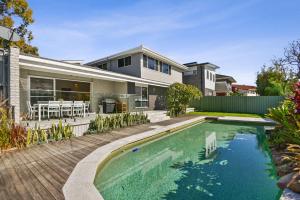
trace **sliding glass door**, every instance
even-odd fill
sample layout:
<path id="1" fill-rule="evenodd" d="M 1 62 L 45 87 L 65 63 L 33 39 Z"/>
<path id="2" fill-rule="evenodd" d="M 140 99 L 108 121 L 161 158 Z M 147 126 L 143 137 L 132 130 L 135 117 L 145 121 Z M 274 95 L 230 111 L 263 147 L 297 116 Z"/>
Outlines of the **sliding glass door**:
<path id="1" fill-rule="evenodd" d="M 135 101 L 135 106 L 138 108 L 143 108 L 148 107 L 148 87 L 139 86 L 135 86 L 135 92 L 136 96 Z"/>
<path id="2" fill-rule="evenodd" d="M 39 101 L 49 101 L 53 100 L 72 101 L 89 101 L 90 99 L 90 83 L 86 82 L 74 81 L 51 78 L 30 77 L 30 98 L 31 104 L 37 103 Z"/>

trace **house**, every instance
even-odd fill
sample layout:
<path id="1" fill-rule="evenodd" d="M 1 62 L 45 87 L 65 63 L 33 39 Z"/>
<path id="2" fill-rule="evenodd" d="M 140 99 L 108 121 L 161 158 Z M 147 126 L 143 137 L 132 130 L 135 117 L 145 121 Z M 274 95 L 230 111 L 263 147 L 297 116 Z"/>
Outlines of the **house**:
<path id="1" fill-rule="evenodd" d="M 229 96 L 232 92 L 232 83 L 236 83 L 236 81 L 233 77 L 225 75 L 217 74 L 216 75 L 216 81 L 215 85 L 216 91 L 216 96 Z"/>
<path id="2" fill-rule="evenodd" d="M 86 101 L 90 101 L 90 108 L 92 112 L 99 112 L 99 106 L 104 98 L 112 98 L 128 102 L 128 111 L 163 109 L 166 107 L 165 101 L 166 89 L 170 84 L 177 82 L 182 82 L 182 72 L 188 68 L 160 54 L 142 46 L 115 54 L 83 65 L 76 61 L 69 62 L 22 54 L 19 49 L 14 47 L 10 48 L 8 57 L 9 65 L 9 95 L 10 103 L 14 108 L 14 112 L 15 120 L 18 122 L 23 113 L 28 113 L 27 101 L 32 105 L 39 101 L 62 100 L 68 100 L 72 101 L 77 100 Z"/>
<path id="3" fill-rule="evenodd" d="M 189 63 L 183 64 L 189 68 L 183 74 L 183 83 L 193 85 L 197 87 L 202 93 L 205 96 L 215 96 L 216 94 L 215 88 L 216 78 L 216 72 L 215 72 L 219 67 L 215 65 L 208 62 L 206 63 L 202 63 L 193 62 Z"/>
<path id="4" fill-rule="evenodd" d="M 86 65 L 92 66 L 102 70 L 110 71 L 135 77 L 140 78 L 144 80 L 148 80 L 155 81 L 162 83 L 168 86 L 176 82 L 182 83 L 182 72 L 186 70 L 187 67 L 172 60 L 142 45 L 135 48 L 102 58 L 86 63 Z M 166 107 L 165 97 L 166 93 L 166 88 L 159 85 L 153 84 L 148 84 L 145 82 L 128 82 L 127 85 L 128 90 L 128 94 L 132 94 L 136 95 L 136 102 L 135 104 L 136 108 L 161 109 L 165 109 Z"/>
<path id="5" fill-rule="evenodd" d="M 256 87 L 254 86 L 247 85 L 243 85 L 233 84 L 232 86 L 232 90 L 234 93 L 238 93 L 242 95 L 243 96 L 259 96 L 256 91 Z"/>

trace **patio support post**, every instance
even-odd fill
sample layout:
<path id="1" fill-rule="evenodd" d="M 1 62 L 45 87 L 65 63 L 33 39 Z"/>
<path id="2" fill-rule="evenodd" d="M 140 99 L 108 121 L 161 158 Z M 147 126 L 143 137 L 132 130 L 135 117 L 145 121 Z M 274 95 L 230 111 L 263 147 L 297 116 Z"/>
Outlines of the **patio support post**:
<path id="1" fill-rule="evenodd" d="M 20 77 L 19 58 L 19 48 L 15 47 L 10 47 L 9 52 L 9 101 L 10 105 L 14 107 L 14 116 L 12 116 L 17 124 L 18 123 L 20 122 Z"/>

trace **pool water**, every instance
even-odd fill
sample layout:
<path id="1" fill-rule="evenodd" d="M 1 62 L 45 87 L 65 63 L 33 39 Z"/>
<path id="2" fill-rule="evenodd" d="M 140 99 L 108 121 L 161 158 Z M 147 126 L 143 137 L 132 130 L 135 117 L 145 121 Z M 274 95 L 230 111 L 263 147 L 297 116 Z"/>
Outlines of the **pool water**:
<path id="1" fill-rule="evenodd" d="M 279 199 L 281 192 L 276 185 L 276 174 L 271 160 L 269 154 L 263 127 L 258 125 L 248 125 L 227 123 L 211 122 L 205 122 L 191 127 L 176 133 L 136 147 L 120 154 L 108 162 L 98 173 L 95 180 L 95 185 L 105 200 L 153 200 L 157 199 L 172 200 L 208 200 L 212 199 L 221 200 L 272 200 Z"/>

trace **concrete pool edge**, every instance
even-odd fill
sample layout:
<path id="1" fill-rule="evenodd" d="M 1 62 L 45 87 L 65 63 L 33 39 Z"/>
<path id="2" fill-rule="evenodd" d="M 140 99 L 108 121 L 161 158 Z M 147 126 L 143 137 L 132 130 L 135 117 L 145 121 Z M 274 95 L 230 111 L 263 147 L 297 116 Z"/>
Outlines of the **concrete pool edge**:
<path id="1" fill-rule="evenodd" d="M 103 164 L 111 155 L 113 153 L 121 148 L 122 148 L 133 143 L 146 140 L 156 136 L 160 137 L 161 134 L 166 133 L 170 133 L 186 127 L 199 122 L 204 121 L 209 117 L 204 116 L 200 116 L 195 118 L 173 124 L 167 126 L 159 127 L 153 130 L 148 131 L 120 139 L 98 148 L 83 159 L 77 164 L 63 187 L 63 192 L 65 199 L 69 200 L 79 200 L 83 199 L 88 200 L 104 199 L 100 193 L 97 189 L 94 184 L 94 180 L 96 176 L 99 166 Z M 274 122 L 267 119 L 259 118 L 252 118 L 230 117 L 216 117 L 217 120 L 222 121 L 250 122 L 261 123 L 268 123 L 273 124 Z"/>

